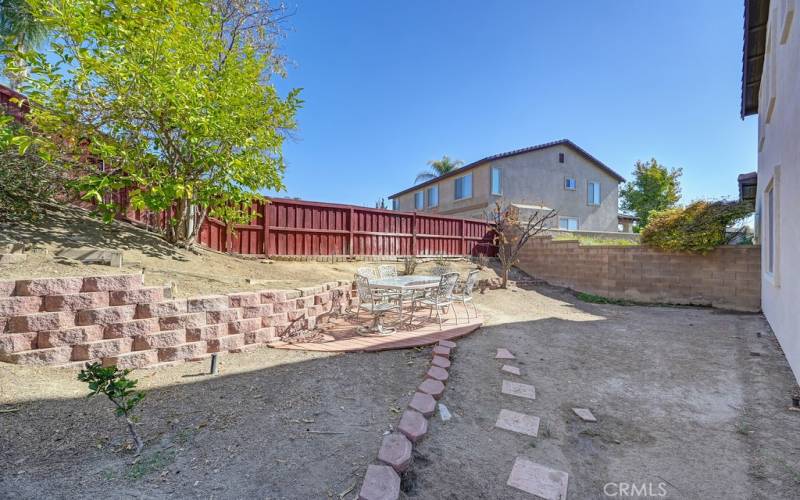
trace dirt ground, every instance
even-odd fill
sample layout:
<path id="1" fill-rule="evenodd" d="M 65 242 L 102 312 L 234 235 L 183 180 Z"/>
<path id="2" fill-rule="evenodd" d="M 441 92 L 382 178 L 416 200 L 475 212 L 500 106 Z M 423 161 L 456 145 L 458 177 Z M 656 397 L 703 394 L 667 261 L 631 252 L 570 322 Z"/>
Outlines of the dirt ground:
<path id="1" fill-rule="evenodd" d="M 26 263 L 0 266 L 0 279 L 17 279 L 35 277 L 80 276 L 143 272 L 146 285 L 165 285 L 173 282 L 177 285 L 176 296 L 180 297 L 249 290 L 298 288 L 343 279 L 351 279 L 358 267 L 375 263 L 353 262 L 326 263 L 315 262 L 266 261 L 262 259 L 228 256 L 200 248 L 193 251 L 186 251 L 169 245 L 154 234 L 121 222 L 106 224 L 87 216 L 81 209 L 66 208 L 49 214 L 39 222 L 9 225 L 0 225 L 0 243 L 15 241 L 32 245 L 47 252 L 30 252 Z M 114 249 L 124 251 L 123 268 L 117 268 L 101 265 L 86 265 L 74 260 L 60 258 L 55 255 L 61 249 L 80 247 Z M 451 262 L 454 271 L 463 272 L 474 266 L 467 261 Z M 428 272 L 435 266 L 435 262 L 425 262 L 417 267 L 416 274 Z M 481 278 L 494 277 L 494 273 L 488 270 L 482 273 Z M 247 279 L 259 280 L 253 284 L 247 283 Z M 396 265 L 402 272 L 402 261 Z"/>
<path id="2" fill-rule="evenodd" d="M 800 492 L 800 412 L 790 411 L 792 393 L 797 390 L 791 371 L 763 317 L 708 309 L 598 305 L 577 301 L 573 295 L 547 286 L 535 290 L 495 291 L 481 297 L 480 308 L 489 319 L 480 333 L 459 342 L 443 402 L 455 415 L 448 423 L 433 418 L 429 434 L 417 450 L 412 472 L 403 484 L 406 498 L 434 499 L 527 498 L 531 496 L 505 485 L 516 456 L 569 473 L 568 499 L 607 498 L 603 490 L 606 483 L 652 484 L 653 498 L 698 499 L 797 499 Z M 495 420 L 503 408 L 541 417 L 537 439 L 494 428 Z M 503 378 L 535 385 L 537 397 L 534 401 L 502 395 L 500 389 Z M 494 355 L 498 347 L 506 347 L 516 355 L 521 377 L 502 373 Z M 589 407 L 600 422 L 585 423 L 572 413 L 572 407 Z M 658 484 L 663 483 L 667 495 L 659 498 Z M 613 484 L 606 492 L 619 492 Z"/>
<path id="3" fill-rule="evenodd" d="M 138 426 L 147 443 L 141 458 L 134 461 L 124 423 L 114 416 L 109 402 L 100 396 L 86 400 L 86 385 L 76 381 L 74 370 L 0 365 L 0 485 L 0 498 L 242 498 L 297 499 L 336 498 L 348 491 L 347 498 L 354 498 L 367 464 L 373 461 L 384 431 L 391 429 L 429 362 L 430 350 L 411 350 L 366 354 L 329 355 L 264 348 L 251 352 L 221 356 L 220 376 L 207 376 L 208 363 L 186 363 L 162 369 L 134 371 L 147 395 L 140 406 L 141 421 Z"/>

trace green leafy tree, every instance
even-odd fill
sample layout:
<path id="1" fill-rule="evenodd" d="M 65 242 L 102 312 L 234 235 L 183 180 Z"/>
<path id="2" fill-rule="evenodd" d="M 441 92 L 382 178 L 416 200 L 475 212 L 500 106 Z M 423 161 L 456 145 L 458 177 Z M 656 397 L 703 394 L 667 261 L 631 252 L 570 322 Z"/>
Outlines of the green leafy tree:
<path id="1" fill-rule="evenodd" d="M 651 212 L 674 208 L 680 199 L 680 179 L 683 169 L 677 168 L 670 169 L 658 163 L 654 158 L 647 162 L 636 161 L 633 181 L 625 184 L 620 193 L 622 209 L 633 213 L 639 218 L 639 227 L 645 227 L 648 222 Z"/>
<path id="2" fill-rule="evenodd" d="M 295 113 L 301 104 L 298 88 L 281 97 L 270 80 L 281 68 L 265 22 L 247 24 L 253 15 L 269 15 L 256 8 L 264 2 L 198 2 L 187 0 L 29 0 L 32 15 L 52 33 L 48 53 L 14 53 L 28 64 L 36 78 L 28 78 L 22 87 L 32 102 L 26 137 L 16 139 L 22 150 L 31 143 L 46 162 L 63 161 L 77 166 L 90 158 L 104 166 L 95 173 L 80 176 L 75 185 L 85 199 L 93 201 L 108 221 L 120 207 L 108 202 L 110 193 L 127 187 L 132 208 L 169 212 L 165 233 L 167 241 L 189 247 L 195 242 L 198 230 L 209 214 L 230 223 L 245 223 L 258 215 L 248 211 L 263 189 L 282 190 L 284 163 L 281 146 L 288 132 L 295 127 Z M 242 10 L 242 6 L 252 5 L 254 10 Z"/>
<path id="3" fill-rule="evenodd" d="M 134 426 L 138 418 L 133 415 L 133 411 L 138 404 L 146 395 L 142 392 L 134 390 L 139 381 L 126 378 L 131 369 L 119 370 L 116 366 L 102 367 L 100 363 L 86 363 L 86 367 L 79 372 L 77 380 L 88 383 L 90 392 L 86 397 L 91 397 L 103 393 L 115 406 L 117 416 L 125 419 L 130 433 L 135 442 L 136 448 L 135 454 L 139 455 L 144 445 Z"/>
<path id="4" fill-rule="evenodd" d="M 445 154 L 440 160 L 432 160 L 427 163 L 431 169 L 420 172 L 415 179 L 415 183 L 424 182 L 442 175 L 461 167 L 463 165 L 463 161 L 459 160 L 454 160 Z"/>
<path id="5" fill-rule="evenodd" d="M 42 23 L 32 14 L 27 0 L 0 0 L 0 50 L 7 51 L 11 55 L 15 50 L 24 54 L 39 47 L 47 39 L 48 31 Z M 21 80 L 28 77 L 28 69 L 26 65 L 18 63 L 15 65 L 6 65 L 4 69 L 12 87 L 16 88 Z M 11 69 L 17 67 L 17 72 Z"/>

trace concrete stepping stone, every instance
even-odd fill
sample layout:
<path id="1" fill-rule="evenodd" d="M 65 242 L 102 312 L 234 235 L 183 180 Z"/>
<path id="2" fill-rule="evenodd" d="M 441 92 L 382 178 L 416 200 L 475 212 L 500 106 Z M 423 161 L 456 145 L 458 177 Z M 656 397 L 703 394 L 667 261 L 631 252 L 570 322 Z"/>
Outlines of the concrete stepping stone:
<path id="1" fill-rule="evenodd" d="M 540 422 L 539 417 L 534 416 L 505 409 L 501 409 L 500 413 L 496 422 L 495 426 L 502 429 L 511 431 L 534 437 L 538 437 L 538 430 Z"/>
<path id="2" fill-rule="evenodd" d="M 449 378 L 449 376 L 446 370 L 440 367 L 435 366 L 431 366 L 427 372 L 426 377 L 430 378 L 444 382 Z"/>
<path id="3" fill-rule="evenodd" d="M 516 359 L 514 355 L 507 349 L 503 348 L 498 348 L 496 354 L 495 359 Z"/>
<path id="4" fill-rule="evenodd" d="M 536 399 L 535 391 L 535 387 L 532 385 L 504 380 L 503 379 L 501 393 L 529 399 Z"/>
<path id="5" fill-rule="evenodd" d="M 436 356 L 441 356 L 447 358 L 449 358 L 450 354 L 450 348 L 449 348 L 442 346 L 438 345 L 433 348 L 433 355 Z"/>
<path id="6" fill-rule="evenodd" d="M 420 413 L 413 410 L 406 410 L 401 417 L 400 421 L 397 428 L 401 432 L 413 443 L 417 442 L 426 434 L 428 427 L 428 420 Z"/>
<path id="7" fill-rule="evenodd" d="M 509 365 L 503 365 L 501 369 L 501 371 L 509 373 L 516 375 L 520 375 L 520 369 L 517 367 Z"/>
<path id="8" fill-rule="evenodd" d="M 413 409 L 424 415 L 426 417 L 431 417 L 435 411 L 436 401 L 432 395 L 421 392 L 415 392 L 410 401 L 408 407 Z"/>
<path id="9" fill-rule="evenodd" d="M 438 345 L 451 349 L 453 349 L 456 347 L 456 343 L 448 340 L 439 340 Z"/>
<path id="10" fill-rule="evenodd" d="M 439 356 L 434 356 L 431 363 L 433 366 L 437 366 L 442 368 L 447 369 L 451 366 L 451 363 L 449 359 Z"/>
<path id="11" fill-rule="evenodd" d="M 383 439 L 382 444 L 378 453 L 378 460 L 390 466 L 400 474 L 407 469 L 411 463 L 413 446 L 406 436 L 401 433 L 396 432 L 386 435 Z"/>
<path id="12" fill-rule="evenodd" d="M 597 422 L 596 418 L 589 409 L 583 408 L 573 408 L 573 412 L 578 416 L 584 421 L 589 422 Z"/>
<path id="13" fill-rule="evenodd" d="M 568 475 L 566 472 L 556 470 L 530 461 L 521 457 L 517 457 L 515 461 L 507 483 L 507 485 L 534 495 L 546 500 L 567 500 Z"/>
<path id="14" fill-rule="evenodd" d="M 442 397 L 444 390 L 444 384 L 440 381 L 429 378 L 427 378 L 417 387 L 420 392 L 426 393 L 438 400 Z"/>
<path id="15" fill-rule="evenodd" d="M 369 465 L 358 497 L 359 500 L 398 500 L 400 493 L 400 477 L 390 466 L 382 465 Z"/>

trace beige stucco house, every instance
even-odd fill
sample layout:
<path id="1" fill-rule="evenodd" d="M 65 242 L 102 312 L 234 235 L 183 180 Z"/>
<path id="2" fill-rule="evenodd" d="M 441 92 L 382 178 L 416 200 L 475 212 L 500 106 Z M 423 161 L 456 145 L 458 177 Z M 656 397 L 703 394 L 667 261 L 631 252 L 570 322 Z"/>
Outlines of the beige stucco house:
<path id="1" fill-rule="evenodd" d="M 800 0 L 745 0 L 745 27 L 741 111 L 742 117 L 758 113 L 758 167 L 756 187 L 756 231 L 762 250 L 762 309 L 778 339 L 796 378 L 800 380 L 800 279 L 800 162 L 800 48 Z"/>
<path id="2" fill-rule="evenodd" d="M 502 198 L 504 202 L 518 204 L 523 210 L 529 207 L 541 207 L 552 208 L 558 212 L 557 224 L 561 229 L 618 232 L 618 206 L 619 184 L 625 180 L 610 168 L 569 140 L 561 140 L 540 145 L 489 156 L 434 179 L 412 186 L 391 196 L 394 210 L 427 212 L 468 217 L 482 218 L 497 199 Z"/>

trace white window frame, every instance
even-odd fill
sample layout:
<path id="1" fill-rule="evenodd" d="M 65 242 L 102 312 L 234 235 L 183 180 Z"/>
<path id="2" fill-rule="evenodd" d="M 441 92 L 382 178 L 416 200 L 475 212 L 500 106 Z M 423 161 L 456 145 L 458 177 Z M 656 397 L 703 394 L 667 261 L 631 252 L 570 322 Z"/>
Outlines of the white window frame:
<path id="1" fill-rule="evenodd" d="M 601 190 L 601 186 L 599 181 L 587 181 L 587 205 L 594 206 L 599 206 L 601 203 L 602 195 Z M 594 196 L 595 191 L 591 186 L 597 186 L 597 200 Z M 590 198 L 590 192 L 592 196 L 590 200 Z"/>
<path id="2" fill-rule="evenodd" d="M 763 212 L 765 216 L 763 227 L 764 234 L 762 240 L 762 244 L 766 251 L 764 253 L 765 258 L 763 263 L 765 280 L 776 288 L 780 286 L 779 276 L 780 268 L 780 219 L 780 167 L 775 167 L 772 179 L 767 185 L 763 193 Z"/>
<path id="3" fill-rule="evenodd" d="M 576 191 L 577 189 L 577 182 L 576 178 L 572 177 L 565 177 L 564 180 L 564 189 L 570 191 Z M 572 181 L 572 187 L 569 187 L 568 182 L 568 181 Z"/>
<path id="4" fill-rule="evenodd" d="M 471 172 L 456 178 L 454 181 L 454 200 L 458 201 L 470 199 L 473 197 L 473 176 Z M 469 196 L 464 196 L 458 197 L 458 181 L 461 180 L 462 182 L 462 195 L 463 193 L 463 183 L 465 178 L 469 178 L 469 184 L 470 188 L 469 192 Z"/>
<path id="5" fill-rule="evenodd" d="M 490 169 L 490 191 L 491 195 L 502 196 L 503 192 L 502 171 L 501 167 L 492 166 Z M 497 174 L 497 190 L 495 190 L 494 179 L 495 181 L 495 171 Z"/>
<path id="6" fill-rule="evenodd" d="M 434 185 L 429 187 L 425 191 L 425 202 L 427 207 L 430 208 L 438 207 L 439 203 L 439 196 L 438 185 Z M 435 204 L 431 203 L 431 192 L 436 192 L 436 200 Z"/>
<path id="7" fill-rule="evenodd" d="M 579 230 L 580 226 L 578 217 L 563 216 L 559 216 L 559 229 L 564 230 L 571 231 L 575 231 Z M 571 221 L 572 220 L 576 221 L 575 222 L 575 229 L 570 229 L 569 226 L 569 221 Z M 562 221 L 566 221 L 567 222 L 567 226 L 566 228 L 562 228 L 561 223 L 562 225 Z"/>
<path id="8" fill-rule="evenodd" d="M 420 210 L 424 209 L 425 195 L 424 191 L 421 190 L 414 193 L 414 203 L 413 205 L 415 210 Z"/>

